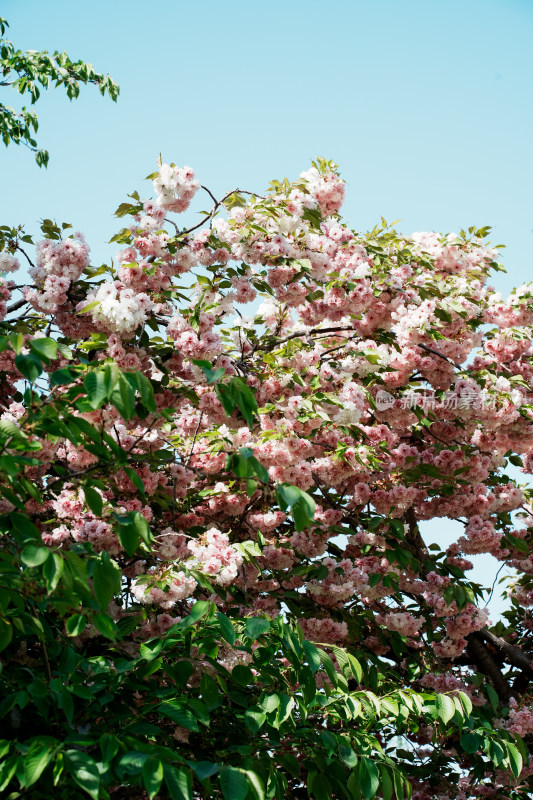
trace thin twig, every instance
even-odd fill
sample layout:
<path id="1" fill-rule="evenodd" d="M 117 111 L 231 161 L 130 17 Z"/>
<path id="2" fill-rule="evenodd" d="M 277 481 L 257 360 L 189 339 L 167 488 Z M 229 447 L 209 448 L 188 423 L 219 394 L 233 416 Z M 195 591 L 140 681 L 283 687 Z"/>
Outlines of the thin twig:
<path id="1" fill-rule="evenodd" d="M 505 563 L 501 565 L 496 574 L 493 582 L 489 596 L 486 602 L 486 607 L 487 607 L 493 595 L 497 579 L 499 575 L 502 570 L 506 565 Z"/>
<path id="2" fill-rule="evenodd" d="M 202 420 L 204 412 L 202 411 L 200 414 L 196 428 L 194 433 L 189 452 L 186 458 L 186 466 L 188 467 L 191 459 L 196 439 Z"/>
<path id="3" fill-rule="evenodd" d="M 25 257 L 30 265 L 33 267 L 35 267 L 34 263 L 32 261 L 23 248 L 17 243 L 16 247 Z"/>
<path id="4" fill-rule="evenodd" d="M 43 640 L 42 644 L 43 654 L 45 663 L 45 667 L 47 675 L 48 681 L 50 683 L 52 679 L 52 678 L 49 659 L 47 651 L 46 645 Z"/>
<path id="5" fill-rule="evenodd" d="M 235 194 L 247 194 L 261 199 L 265 199 L 264 197 L 253 192 L 237 189 L 230 191 L 219 200 L 217 200 L 211 191 L 206 187 L 202 185 L 201 188 L 207 192 L 214 201 L 214 205 L 208 215 L 207 213 L 200 222 L 192 227 L 181 232 L 180 236 L 186 235 L 196 230 L 210 220 L 212 220 L 217 209 L 231 196 Z"/>
<path id="6" fill-rule="evenodd" d="M 262 342 L 258 343 L 247 356 L 248 359 L 255 354 L 258 350 L 271 350 L 279 345 L 298 337 L 307 337 L 313 334 L 323 334 L 346 331 L 349 332 L 355 332 L 357 329 L 353 327 L 329 327 L 325 328 L 315 328 L 305 331 L 300 331 L 292 333 L 281 339 L 278 339 L 267 346 Z"/>
<path id="7" fill-rule="evenodd" d="M 441 358 L 449 363 L 458 369 L 462 369 L 462 366 L 454 361 L 450 358 L 436 349 L 432 348 L 425 344 L 421 343 L 417 343 L 416 347 L 419 347 Z"/>

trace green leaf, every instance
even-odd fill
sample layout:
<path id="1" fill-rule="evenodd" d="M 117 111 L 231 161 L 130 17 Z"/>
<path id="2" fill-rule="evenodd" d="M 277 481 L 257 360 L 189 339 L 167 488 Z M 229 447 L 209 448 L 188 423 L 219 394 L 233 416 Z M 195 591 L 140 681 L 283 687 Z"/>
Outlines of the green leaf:
<path id="1" fill-rule="evenodd" d="M 250 457 L 250 463 L 252 468 L 255 474 L 260 481 L 264 483 L 269 483 L 269 477 L 267 469 L 254 457 Z"/>
<path id="2" fill-rule="evenodd" d="M 285 511 L 290 509 L 294 519 L 296 530 L 300 531 L 308 527 L 313 523 L 316 504 L 313 498 L 306 492 L 295 486 L 285 483 L 279 483 L 276 488 L 276 495 L 280 508 Z"/>
<path id="3" fill-rule="evenodd" d="M 246 383 L 239 378 L 232 378 L 229 382 L 225 384 L 216 383 L 215 390 L 220 401 L 224 409 L 228 415 L 232 414 L 236 407 L 240 410 L 241 414 L 248 424 L 250 428 L 253 426 L 258 408 L 254 393 Z"/>
<path id="4" fill-rule="evenodd" d="M 307 661 L 312 672 L 315 673 L 320 667 L 322 662 L 320 656 L 319 652 L 316 646 L 310 642 L 305 639 L 302 645 Z"/>
<path id="5" fill-rule="evenodd" d="M 267 714 L 270 713 L 278 708 L 280 704 L 280 697 L 276 694 L 266 694 L 259 700 L 259 705 Z"/>
<path id="6" fill-rule="evenodd" d="M 24 775 L 25 787 L 27 788 L 36 782 L 53 758 L 53 744 L 51 747 L 50 743 L 43 744 L 37 741 L 32 744 L 24 760 Z"/>
<path id="7" fill-rule="evenodd" d="M 15 332 L 10 334 L 9 341 L 15 353 L 19 354 L 24 346 L 24 335 L 20 332 Z"/>
<path id="8" fill-rule="evenodd" d="M 102 613 L 97 613 L 94 617 L 94 624 L 100 633 L 104 636 L 114 641 L 117 637 L 118 633 L 118 629 L 113 619 L 106 614 Z"/>
<path id="9" fill-rule="evenodd" d="M 147 520 L 138 510 L 133 513 L 133 526 L 142 541 L 149 545 L 151 541 L 151 536 L 150 531 Z"/>
<path id="10" fill-rule="evenodd" d="M 339 754 L 342 760 L 345 765 L 351 768 L 357 766 L 358 758 L 351 746 L 338 744 L 338 750 Z"/>
<path id="11" fill-rule="evenodd" d="M 31 538 L 41 543 L 41 536 L 39 531 L 35 525 L 31 521 L 26 514 L 22 514 L 17 512 L 11 512 L 10 517 L 11 522 L 14 528 L 26 538 Z"/>
<path id="12" fill-rule="evenodd" d="M 288 510 L 300 500 L 302 490 L 295 486 L 285 483 L 280 483 L 276 488 L 277 499 L 282 510 Z"/>
<path id="13" fill-rule="evenodd" d="M 117 531 L 117 537 L 128 556 L 132 556 L 135 552 L 140 541 L 140 537 L 131 524 L 130 526 L 120 526 Z"/>
<path id="14" fill-rule="evenodd" d="M 467 717 L 472 713 L 473 707 L 472 702 L 470 698 L 465 692 L 459 691 L 458 694 Z"/>
<path id="15" fill-rule="evenodd" d="M 28 380 L 32 383 L 37 379 L 42 372 L 42 364 L 38 357 L 32 353 L 26 355 L 20 354 L 15 357 L 15 364 L 19 372 Z"/>
<path id="16" fill-rule="evenodd" d="M 192 779 L 191 772 L 188 768 L 180 767 L 176 767 L 166 763 L 164 766 L 164 778 L 171 800 L 192 800 L 193 796 L 192 789 Z"/>
<path id="17" fill-rule="evenodd" d="M 331 658 L 327 652 L 321 648 L 318 648 L 318 652 L 324 669 L 330 680 L 336 687 L 338 683 L 338 674 Z"/>
<path id="18" fill-rule="evenodd" d="M 99 796 L 100 778 L 100 774 L 96 763 L 92 757 L 84 752 L 76 750 L 69 750 L 64 753 L 66 766 L 74 781 L 94 800 L 98 800 Z"/>
<path id="19" fill-rule="evenodd" d="M 85 314 L 92 310 L 96 307 L 100 305 L 100 301 L 92 301 L 84 306 L 83 308 L 76 312 L 76 315 L 80 315 Z"/>
<path id="20" fill-rule="evenodd" d="M 75 636 L 79 636 L 84 629 L 86 625 L 86 620 L 84 616 L 80 614 L 76 614 L 67 619 L 65 625 L 66 630 L 68 635 L 73 637 Z"/>
<path id="21" fill-rule="evenodd" d="M 141 521 L 132 515 L 126 515 L 122 518 L 117 516 L 119 523 L 116 530 L 117 538 L 128 555 L 132 556 L 135 552 L 141 540 L 141 531 L 145 532 L 146 530 L 143 526 Z M 123 519 L 127 520 L 124 522 L 120 521 Z M 134 513 L 139 514 L 139 512 Z"/>
<path id="22" fill-rule="evenodd" d="M 478 734 L 474 732 L 466 732 L 461 736 L 460 741 L 461 746 L 465 752 L 471 754 L 475 753 L 479 750 L 480 746 L 481 740 Z"/>
<path id="23" fill-rule="evenodd" d="M 235 644 L 236 638 L 236 633 L 232 624 L 230 620 L 226 615 L 221 612 L 216 612 L 216 616 L 218 620 L 224 639 L 232 646 Z"/>
<path id="24" fill-rule="evenodd" d="M 89 508 L 96 517 L 100 517 L 102 513 L 103 506 L 103 502 L 101 494 L 95 489 L 89 486 L 85 485 L 83 489 L 86 502 Z"/>
<path id="25" fill-rule="evenodd" d="M 99 408 L 103 401 L 107 399 L 108 393 L 105 376 L 102 371 L 94 371 L 87 374 L 83 381 L 88 400 L 92 408 L 95 409 Z"/>
<path id="26" fill-rule="evenodd" d="M 308 790 L 315 800 L 329 800 L 332 796 L 332 790 L 330 782 L 324 773 L 313 772 L 309 774 L 308 783 Z"/>
<path id="27" fill-rule="evenodd" d="M 23 563 L 30 567 L 35 567 L 41 565 L 48 559 L 52 552 L 48 548 L 39 546 L 34 544 L 29 544 L 21 551 L 21 559 Z"/>
<path id="28" fill-rule="evenodd" d="M 353 677 L 354 677 L 358 684 L 361 684 L 363 679 L 363 671 L 359 660 L 349 653 L 347 653 L 348 659 Z"/>
<path id="29" fill-rule="evenodd" d="M 497 711 L 499 707 L 499 698 L 496 692 L 493 687 L 488 684 L 485 686 L 485 690 L 493 710 Z"/>
<path id="30" fill-rule="evenodd" d="M 251 498 L 254 494 L 257 488 L 258 484 L 257 480 L 247 479 L 246 482 L 246 492 L 248 497 Z"/>
<path id="31" fill-rule="evenodd" d="M 143 769 L 144 765 L 149 758 L 148 754 L 137 751 L 129 751 L 122 756 L 117 767 L 117 772 L 120 776 L 127 775 L 136 775 Z"/>
<path id="32" fill-rule="evenodd" d="M 255 800 L 266 800 L 266 796 L 264 784 L 262 780 L 258 774 L 253 771 L 249 770 L 242 770 L 246 775 L 248 779 L 249 787 Z"/>
<path id="33" fill-rule="evenodd" d="M 12 438 L 17 439 L 21 439 L 27 441 L 27 438 L 24 433 L 18 425 L 14 422 L 10 420 L 4 419 L 0 421 L 0 440 L 5 441 Z"/>
<path id="34" fill-rule="evenodd" d="M 146 376 L 140 372 L 135 372 L 135 377 L 138 390 L 143 404 L 147 410 L 154 413 L 158 410 L 154 396 L 154 390 L 152 384 Z"/>
<path id="35" fill-rule="evenodd" d="M 379 787 L 379 774 L 375 763 L 366 757 L 361 757 L 358 768 L 359 781 L 361 789 L 366 800 L 371 800 L 375 795 Z"/>
<path id="36" fill-rule="evenodd" d="M 451 697 L 443 694 L 437 694 L 435 698 L 435 703 L 438 715 L 438 716 L 444 724 L 448 723 L 454 716 L 456 709 L 455 705 Z"/>
<path id="37" fill-rule="evenodd" d="M 522 771 L 523 765 L 523 761 L 522 756 L 520 752 L 516 746 L 511 742 L 506 742 L 506 746 L 508 751 L 510 767 L 513 774 L 515 778 L 519 778 Z"/>
<path id="38" fill-rule="evenodd" d="M 402 774 L 397 770 L 393 768 L 392 772 L 394 788 L 397 800 L 403 800 L 404 796 L 404 780 Z"/>
<path id="39" fill-rule="evenodd" d="M 252 640 L 256 640 L 260 636 L 266 633 L 270 630 L 270 622 L 268 619 L 257 617 L 246 619 L 245 632 Z"/>
<path id="40" fill-rule="evenodd" d="M 77 372 L 68 368 L 62 368 L 53 372 L 50 377 L 50 387 L 58 386 L 62 386 L 71 383 L 76 380 L 79 376 Z"/>
<path id="41" fill-rule="evenodd" d="M 233 680 L 242 685 L 246 686 L 254 683 L 254 676 L 252 670 L 248 667 L 244 665 L 238 664 L 233 668 L 231 675 Z"/>
<path id="42" fill-rule="evenodd" d="M 145 763 L 143 767 L 143 780 L 144 786 L 148 794 L 150 800 L 156 797 L 162 784 L 164 775 L 163 770 L 163 766 L 160 760 L 152 757 L 150 757 Z"/>
<path id="43" fill-rule="evenodd" d="M 30 349 L 36 352 L 38 357 L 42 357 L 47 360 L 54 360 L 57 356 L 58 345 L 57 342 L 50 338 L 40 338 L 38 339 L 33 339 L 30 344 Z"/>
<path id="44" fill-rule="evenodd" d="M 218 764 L 206 761 L 198 761 L 200 762 L 193 763 L 192 767 L 197 776 L 200 781 L 203 781 L 212 776 L 218 773 L 220 768 Z"/>
<path id="45" fill-rule="evenodd" d="M 81 431 L 83 435 L 92 442 L 98 445 L 100 445 L 102 441 L 102 435 L 97 429 L 86 420 L 80 416 L 75 416 L 69 418 L 69 425 L 74 427 Z M 104 491 L 108 487 L 100 481 L 93 479 L 96 486 Z"/>
<path id="46" fill-rule="evenodd" d="M 134 486 L 141 494 L 145 494 L 145 488 L 144 484 L 142 480 L 134 469 L 130 467 L 124 466 L 124 471 Z M 140 513 L 139 511 L 135 513 Z M 146 529 L 148 527 L 146 524 Z"/>
<path id="47" fill-rule="evenodd" d="M 245 800 L 248 794 L 248 781 L 246 775 L 238 769 L 228 766 L 223 766 L 220 771 L 219 780 L 224 800 Z"/>
<path id="48" fill-rule="evenodd" d="M 253 452 L 247 448 L 242 448 L 238 453 L 233 453 L 226 458 L 226 469 L 231 470 L 236 477 L 247 478 L 252 474 L 252 470 L 250 458 L 248 454 Z"/>
<path id="49" fill-rule="evenodd" d="M 105 732 L 100 738 L 99 743 L 103 762 L 109 762 L 114 758 L 119 749 L 119 740 L 114 735 Z"/>
<path id="50" fill-rule="evenodd" d="M 490 740 L 486 749 L 488 751 L 488 755 L 491 760 L 496 767 L 500 766 L 505 759 L 505 752 L 501 744 L 495 740 Z"/>
<path id="51" fill-rule="evenodd" d="M 64 571 L 64 561 L 58 553 L 52 553 L 48 558 L 44 564 L 43 573 L 46 581 L 46 585 L 48 594 L 54 592 Z"/>
<path id="52" fill-rule="evenodd" d="M 291 715 L 293 709 L 295 705 L 295 701 L 293 697 L 289 697 L 287 694 L 282 694 L 280 698 L 280 704 L 276 718 L 275 727 L 279 729 L 279 728 Z"/>
<path id="53" fill-rule="evenodd" d="M 135 404 L 135 394 L 134 390 L 127 379 L 124 374 L 119 374 L 118 380 L 109 397 L 110 401 L 125 420 L 131 420 L 134 414 Z"/>
<path id="54" fill-rule="evenodd" d="M 208 385 L 211 385 L 218 382 L 222 378 L 225 373 L 225 368 L 219 368 L 214 371 L 210 362 L 203 360 L 197 360 L 193 359 L 193 363 L 201 369 L 204 374 Z"/>
<path id="55" fill-rule="evenodd" d="M 258 707 L 246 709 L 244 716 L 244 722 L 253 735 L 260 729 L 266 720 L 266 714 Z"/>
<path id="56" fill-rule="evenodd" d="M 0 618 L 0 652 L 4 650 L 10 643 L 12 639 L 13 635 L 13 627 L 10 622 L 4 619 Z"/>
<path id="57" fill-rule="evenodd" d="M 201 618 L 206 615 L 211 608 L 212 608 L 212 604 L 208 601 L 197 601 L 194 605 L 189 615 L 185 617 L 181 624 L 184 628 L 190 626 L 194 624 Z"/>
<path id="58" fill-rule="evenodd" d="M 164 646 L 164 639 L 158 638 L 143 643 L 140 648 L 140 657 L 147 661 L 151 661 L 159 655 Z"/>
<path id="59" fill-rule="evenodd" d="M 383 796 L 383 800 L 392 800 L 393 792 L 393 782 L 390 776 L 389 770 L 384 764 L 380 764 L 379 769 L 381 777 L 381 787 Z"/>
<path id="60" fill-rule="evenodd" d="M 112 559 L 106 551 L 103 551 L 94 565 L 93 580 L 93 588 L 96 599 L 101 609 L 105 611 L 113 597 L 121 591 L 122 573 L 118 564 Z"/>
<path id="61" fill-rule="evenodd" d="M 196 718 L 190 709 L 186 707 L 185 702 L 176 701 L 163 702 L 158 708 L 158 712 L 171 719 L 180 726 L 190 731 L 199 732 L 200 729 Z"/>

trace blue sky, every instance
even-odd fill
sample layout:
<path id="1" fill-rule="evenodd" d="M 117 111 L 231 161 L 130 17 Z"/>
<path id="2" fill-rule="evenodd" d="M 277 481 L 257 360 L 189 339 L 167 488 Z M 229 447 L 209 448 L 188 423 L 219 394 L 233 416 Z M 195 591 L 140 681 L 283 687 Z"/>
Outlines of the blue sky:
<path id="1" fill-rule="evenodd" d="M 37 105 L 40 120 L 39 143 L 51 151 L 49 170 L 39 170 L 25 148 L 0 149 L 0 216 L 3 224 L 25 223 L 34 230 L 42 216 L 69 222 L 86 233 L 96 264 L 112 257 L 116 247 L 105 243 L 120 225 L 112 212 L 133 188 L 148 197 L 151 186 L 142 179 L 154 169 L 159 152 L 164 160 L 193 166 L 199 179 L 218 194 L 237 187 L 261 192 L 272 178 L 296 177 L 318 154 L 337 161 L 348 184 L 344 216 L 358 231 L 370 228 L 383 216 L 406 232 L 425 230 L 453 231 L 473 224 L 494 226 L 493 242 L 507 244 L 503 257 L 509 274 L 496 276 L 495 285 L 502 291 L 532 278 L 533 214 L 533 106 L 531 101 L 533 5 L 529 0 L 442 0 L 366 1 L 271 0 L 267 3 L 164 0 L 154 3 L 119 0 L 75 4 L 61 0 L 3 0 L 0 13 L 10 21 L 9 36 L 20 49 L 65 49 L 71 57 L 90 61 L 99 71 L 111 73 L 122 89 L 117 105 L 101 97 L 93 87 L 84 89 L 73 104 L 57 91 L 44 95 Z M 15 106 L 19 97 L 6 92 L 1 100 Z"/>
<path id="2" fill-rule="evenodd" d="M 507 244 L 505 259 L 510 275 L 497 280 L 503 290 L 530 277 L 533 239 L 532 158 L 533 108 L 531 104 L 533 5 L 529 0 L 410 0 L 389 2 L 272 0 L 268 3 L 164 0 L 151 4 L 137 0 L 72 4 L 63 0 L 3 0 L 0 13 L 11 21 L 10 38 L 22 48 L 60 48 L 112 74 L 122 87 L 116 106 L 90 86 L 72 104 L 60 92 L 51 92 L 39 102 L 40 143 L 52 152 L 48 171 L 37 169 L 30 154 L 21 148 L 0 149 L 0 171 L 3 187 L 0 210 L 3 221 L 32 223 L 44 215 L 70 221 L 87 232 L 96 262 L 115 252 L 104 244 L 117 225 L 111 214 L 128 191 L 138 188 L 149 195 L 151 186 L 142 179 L 153 170 L 160 151 L 165 160 L 192 165 L 200 179 L 219 193 L 237 186 L 261 191 L 273 177 L 296 177 L 317 154 L 336 160 L 349 184 L 344 215 L 359 231 L 371 227 L 382 215 L 403 230 L 453 230 L 474 224 L 495 226 L 494 241 Z"/>

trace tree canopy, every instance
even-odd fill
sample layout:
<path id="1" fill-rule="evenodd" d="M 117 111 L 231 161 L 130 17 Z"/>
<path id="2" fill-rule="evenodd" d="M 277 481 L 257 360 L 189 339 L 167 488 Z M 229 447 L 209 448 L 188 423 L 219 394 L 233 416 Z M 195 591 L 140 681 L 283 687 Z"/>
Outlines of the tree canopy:
<path id="1" fill-rule="evenodd" d="M 221 798 L 228 800 L 303 798 L 458 800 L 531 796 L 533 544 L 531 489 L 513 479 L 510 464 L 529 474 L 533 467 L 533 295 L 527 284 L 503 299 L 488 283 L 491 271 L 501 269 L 498 250 L 487 242 L 488 229 L 402 235 L 384 221 L 369 233 L 354 232 L 339 216 L 346 188 L 335 164 L 321 159 L 294 181 L 274 181 L 264 194 L 235 189 L 218 199 L 197 181 L 191 168 L 160 163 L 152 176 L 154 200 L 132 193 L 115 212 L 124 225 L 112 239 L 120 252 L 111 264 L 92 266 L 87 242 L 67 224 L 44 219 L 39 237 L 23 227 L 0 226 L 1 313 L 0 360 L 0 717 L 0 792 L 8 798 Z M 503 620 L 492 625 L 485 607 L 491 588 L 472 581 L 470 555 L 486 552 L 515 571 Z M 440 518 L 458 519 L 465 531 L 451 547 L 424 540 L 419 523 Z M 183 223 L 179 219 L 202 192 L 212 207 Z"/>

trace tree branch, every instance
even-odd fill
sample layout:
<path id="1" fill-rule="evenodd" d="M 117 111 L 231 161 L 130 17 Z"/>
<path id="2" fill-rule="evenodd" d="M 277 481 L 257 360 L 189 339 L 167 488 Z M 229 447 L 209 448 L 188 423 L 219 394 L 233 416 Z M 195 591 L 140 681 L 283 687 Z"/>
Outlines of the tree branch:
<path id="1" fill-rule="evenodd" d="M 462 369 L 461 365 L 457 363 L 447 356 L 436 349 L 422 343 L 418 343 L 416 346 L 443 359 L 458 369 Z"/>
<path id="2" fill-rule="evenodd" d="M 17 310 L 27 304 L 29 303 L 26 299 L 22 298 L 6 308 L 6 313 L 10 313 Z"/>
<path id="3" fill-rule="evenodd" d="M 499 697 L 503 702 L 508 703 L 509 699 L 513 696 L 513 692 L 507 681 L 490 653 L 483 640 L 482 632 L 476 631 L 467 636 L 467 652 L 470 656 L 473 662 L 484 675 L 488 677 Z"/>
<path id="4" fill-rule="evenodd" d="M 495 647 L 506 656 L 508 661 L 514 666 L 522 670 L 533 680 L 533 673 L 532 660 L 518 647 L 491 633 L 488 629 L 484 628 L 480 632 L 484 639 Z"/>

